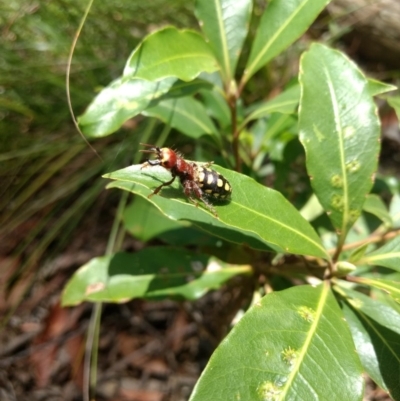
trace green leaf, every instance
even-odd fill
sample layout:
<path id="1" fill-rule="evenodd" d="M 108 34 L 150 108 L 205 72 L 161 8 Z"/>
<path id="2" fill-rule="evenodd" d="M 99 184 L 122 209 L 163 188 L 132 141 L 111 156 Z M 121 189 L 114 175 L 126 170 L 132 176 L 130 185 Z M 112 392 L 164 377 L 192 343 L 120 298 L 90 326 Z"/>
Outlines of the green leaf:
<path id="1" fill-rule="evenodd" d="M 346 288 L 344 285 L 339 287 L 335 286 L 335 290 L 340 294 L 345 297 L 347 302 L 357 311 L 368 316 L 373 319 L 378 323 L 383 326 L 400 335 L 400 315 L 392 308 L 387 305 L 376 300 L 371 299 L 370 297 L 360 292 Z"/>
<path id="2" fill-rule="evenodd" d="M 353 263 L 358 263 L 360 260 L 364 255 L 367 250 L 367 249 L 370 244 L 366 243 L 361 245 L 360 246 L 353 250 L 349 257 L 349 262 Z"/>
<path id="3" fill-rule="evenodd" d="M 400 272 L 400 235 L 391 240 L 384 245 L 378 249 L 368 254 L 363 258 L 362 263 L 366 263 L 371 265 L 375 265 L 387 267 L 395 270 Z"/>
<path id="4" fill-rule="evenodd" d="M 261 19 L 255 39 L 252 46 L 250 55 L 243 78 L 243 82 L 247 82 L 252 75 L 285 49 L 303 34 L 330 0 L 276 0 L 268 3 L 268 6 Z"/>
<path id="5" fill-rule="evenodd" d="M 300 85 L 295 85 L 279 94 L 274 98 L 265 102 L 254 107 L 249 108 L 250 113 L 241 126 L 245 126 L 249 122 L 253 120 L 268 116 L 269 115 L 274 112 L 289 114 L 294 113 L 297 106 L 299 102 L 300 96 Z"/>
<path id="6" fill-rule="evenodd" d="M 167 92 L 175 82 L 175 78 L 169 78 L 156 83 L 138 79 L 120 79 L 114 81 L 97 95 L 83 115 L 78 118 L 79 125 L 86 136 L 91 137 L 102 137 L 110 134 L 116 131 L 129 119 L 137 115 Z"/>
<path id="7" fill-rule="evenodd" d="M 241 242 L 248 242 L 252 238 L 257 239 L 279 251 L 329 258 L 319 238 L 312 227 L 286 199 L 278 192 L 263 186 L 247 176 L 213 165 L 213 168 L 227 178 L 233 188 L 232 201 L 214 205 L 220 218 L 215 217 L 200 203 L 198 208 L 186 198 L 176 179 L 172 186 L 163 189 L 161 196 L 152 196 L 149 200 L 161 210 L 167 216 L 176 220 L 186 220 L 217 236 L 235 242 L 235 237 L 238 233 L 242 235 Z M 134 165 L 127 168 L 105 175 L 105 177 L 119 181 L 109 184 L 108 188 L 117 187 L 147 197 L 159 184 L 170 180 L 171 176 L 169 172 L 160 166 L 143 168 L 142 165 Z"/>
<path id="8" fill-rule="evenodd" d="M 219 122 L 220 127 L 225 128 L 230 126 L 231 122 L 231 117 L 230 110 L 225 99 L 218 90 L 214 89 L 213 91 L 205 90 L 199 91 L 208 114 Z"/>
<path id="9" fill-rule="evenodd" d="M 141 113 L 145 115 L 158 118 L 170 126 L 180 131 L 188 136 L 196 139 L 205 134 L 210 134 L 217 135 L 218 133 L 215 126 L 207 114 L 203 104 L 191 97 L 182 97 L 184 98 L 162 100 L 156 106 L 148 108 Z"/>
<path id="10" fill-rule="evenodd" d="M 386 206 L 382 199 L 378 195 L 374 194 L 368 194 L 365 202 L 363 206 L 363 210 L 372 214 L 379 218 L 387 227 L 392 227 L 393 223 L 392 219 Z"/>
<path id="11" fill-rule="evenodd" d="M 135 197 L 131 204 L 125 208 L 123 215 L 124 226 L 126 230 L 142 241 L 146 242 L 155 237 L 169 231 L 179 229 L 185 226 L 189 226 L 189 224 L 185 222 L 180 222 L 169 219 L 165 216 L 156 208 L 142 198 L 140 197 Z"/>
<path id="12" fill-rule="evenodd" d="M 388 96 L 387 101 L 391 107 L 395 110 L 399 123 L 400 125 L 400 96 L 392 96 L 394 97 L 389 97 Z"/>
<path id="13" fill-rule="evenodd" d="M 237 62 L 245 39 L 248 31 L 252 4 L 252 0 L 216 0 L 212 1 L 206 0 L 197 0 L 196 5 L 195 12 L 201 27 L 221 67 L 221 73 L 225 82 L 228 83 L 234 78 Z"/>
<path id="14" fill-rule="evenodd" d="M 359 216 L 367 194 L 372 186 L 374 174 L 376 170 L 379 150 L 379 123 L 374 102 L 368 92 L 367 80 L 351 61 L 341 53 L 319 44 L 312 44 L 311 49 L 302 56 L 300 79 L 302 90 L 299 127 L 300 131 L 300 139 L 306 151 L 308 172 L 311 177 L 311 182 L 317 196 L 343 241 L 349 229 Z"/>
<path id="15" fill-rule="evenodd" d="M 397 88 L 396 86 L 382 82 L 381 81 L 370 78 L 368 78 L 368 90 L 370 95 L 372 96 L 376 96 L 387 92 L 396 90 Z"/>
<path id="16" fill-rule="evenodd" d="M 136 196 L 131 204 L 124 210 L 123 219 L 126 230 L 142 241 L 146 242 L 156 237 L 160 240 L 167 244 L 176 246 L 197 245 L 203 245 L 221 248 L 223 242 L 219 239 L 194 227 L 188 222 L 172 220 L 168 218 L 163 214 L 151 203 L 139 196 Z"/>
<path id="17" fill-rule="evenodd" d="M 393 227 L 395 228 L 399 228 L 400 226 L 400 195 L 396 193 L 397 194 L 394 194 L 390 203 L 389 211 L 393 222 Z"/>
<path id="18" fill-rule="evenodd" d="M 189 251 L 164 247 L 149 247 L 133 254 L 125 253 L 118 253 L 110 256 L 96 257 L 78 269 L 66 286 L 62 298 L 62 305 L 67 306 L 76 305 L 84 301 L 125 302 L 133 298 L 156 299 L 165 299 L 175 298 L 192 300 L 197 299 L 211 289 L 216 289 L 229 279 L 239 274 L 247 274 L 251 273 L 251 267 L 246 265 L 233 265 L 225 263 L 213 257 Z"/>
<path id="19" fill-rule="evenodd" d="M 383 389 L 388 391 L 393 400 L 400 400 L 400 388 L 399 384 L 400 372 L 400 335 L 388 329 L 366 315 L 359 310 L 351 308 L 344 302 L 342 309 L 347 323 L 348 323 L 362 364 L 368 375 Z"/>
<path id="20" fill-rule="evenodd" d="M 380 289 L 384 291 L 392 297 L 396 302 L 400 303 L 400 281 L 395 281 L 383 279 L 375 279 L 363 277 L 354 277 L 353 280 L 355 282 Z"/>
<path id="21" fill-rule="evenodd" d="M 328 285 L 324 283 L 317 287 L 299 286 L 286 290 L 269 294 L 249 310 L 223 341 L 212 356 L 193 392 L 190 401 L 222 401 L 231 400 L 254 401 L 274 400 L 339 401 L 361 401 L 363 393 L 362 367 L 354 350 L 354 344 L 340 309 Z"/>
<path id="22" fill-rule="evenodd" d="M 133 52 L 129 58 L 125 67 L 123 75 L 126 79 L 133 77 L 156 81 L 170 77 L 178 78 L 184 81 L 189 81 L 195 79 L 202 71 L 211 72 L 218 70 L 218 66 L 214 56 L 210 48 L 201 35 L 194 31 L 188 30 L 179 30 L 174 27 L 166 27 L 147 36 L 143 41 Z"/>

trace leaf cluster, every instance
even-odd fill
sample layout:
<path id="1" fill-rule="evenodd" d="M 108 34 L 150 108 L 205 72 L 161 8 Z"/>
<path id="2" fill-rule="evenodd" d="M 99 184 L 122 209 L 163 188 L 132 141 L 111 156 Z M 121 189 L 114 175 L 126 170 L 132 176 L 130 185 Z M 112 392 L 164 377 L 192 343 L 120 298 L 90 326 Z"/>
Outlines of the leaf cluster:
<path id="1" fill-rule="evenodd" d="M 369 79 L 346 55 L 321 44 L 314 43 L 301 55 L 298 78 L 270 100 L 266 97 L 248 106 L 243 98 L 243 91 L 255 75 L 301 36 L 327 4 L 327 0 L 277 0 L 270 2 L 259 20 L 254 36 L 249 34 L 253 3 L 249 0 L 197 0 L 195 13 L 203 33 L 169 26 L 150 33 L 133 51 L 126 63 L 123 74 L 100 92 L 78 120 L 86 136 L 98 138 L 112 134 L 130 119 L 142 115 L 163 121 L 167 126 L 198 142 L 197 155 L 218 154 L 225 167 L 212 166 L 232 184 L 233 192 L 229 203 L 215 204 L 218 217 L 186 198 L 177 180 L 156 196 L 152 196 L 154 189 L 171 178 L 170 172 L 162 167 L 138 164 L 107 174 L 109 188 L 117 188 L 137 196 L 121 215 L 126 229 L 144 241 L 157 237 L 169 245 L 146 248 L 134 254 L 115 252 L 92 260 L 78 270 L 64 290 L 64 305 L 74 305 L 85 300 L 123 302 L 136 297 L 147 299 L 162 298 L 195 299 L 237 274 L 253 275 L 255 283 L 263 277 L 268 281 L 260 291 L 266 296 L 253 304 L 214 353 L 193 392 L 190 401 L 235 399 L 246 400 L 362 400 L 364 388 L 363 370 L 394 399 L 400 400 L 400 297 L 399 184 L 391 185 L 389 206 L 373 191 L 380 148 L 380 123 L 373 97 L 394 90 L 393 86 Z M 282 182 L 290 183 L 291 172 L 306 171 L 306 190 L 298 189 L 293 181 L 288 189 Z M 274 291 L 273 278 L 278 275 L 288 278 L 284 291 Z M 276 188 L 282 187 L 282 192 L 266 187 L 265 180 L 276 176 Z M 296 192 L 309 197 L 299 212 Z M 155 145 L 166 146 L 167 131 Z"/>

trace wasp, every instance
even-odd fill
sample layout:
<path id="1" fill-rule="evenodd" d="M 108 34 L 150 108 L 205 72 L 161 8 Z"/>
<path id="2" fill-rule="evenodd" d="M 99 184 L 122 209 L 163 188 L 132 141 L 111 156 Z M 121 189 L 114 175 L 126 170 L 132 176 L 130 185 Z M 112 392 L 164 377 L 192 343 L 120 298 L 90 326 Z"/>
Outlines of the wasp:
<path id="1" fill-rule="evenodd" d="M 209 201 L 209 197 L 215 200 L 228 200 L 232 192 L 232 188 L 227 179 L 213 169 L 208 167 L 212 165 L 212 161 L 201 166 L 196 163 L 187 161 L 178 152 L 166 147 L 161 148 L 153 145 L 140 143 L 141 145 L 150 148 L 141 150 L 142 153 L 156 154 L 156 159 L 149 159 L 143 164 L 142 168 L 149 166 L 161 166 L 170 171 L 172 177 L 170 181 L 163 183 L 152 192 L 149 197 L 159 193 L 163 187 L 171 185 L 178 176 L 186 196 L 198 207 L 198 203 L 194 198 L 200 199 L 213 214 L 218 217 L 215 209 Z"/>

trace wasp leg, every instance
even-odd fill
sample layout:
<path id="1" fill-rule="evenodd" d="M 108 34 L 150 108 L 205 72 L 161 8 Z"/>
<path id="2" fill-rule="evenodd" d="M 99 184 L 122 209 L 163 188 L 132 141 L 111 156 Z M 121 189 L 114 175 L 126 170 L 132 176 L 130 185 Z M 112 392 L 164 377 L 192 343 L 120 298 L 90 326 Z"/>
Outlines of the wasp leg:
<path id="1" fill-rule="evenodd" d="M 216 211 L 209 201 L 203 196 L 203 193 L 201 189 L 198 185 L 198 184 L 192 181 L 187 180 L 183 184 L 184 188 L 184 192 L 191 202 L 195 204 L 196 207 L 198 207 L 198 202 L 192 197 L 192 193 L 193 194 L 204 203 L 207 208 L 213 213 L 216 218 L 218 218 L 218 215 Z"/>
<path id="2" fill-rule="evenodd" d="M 154 195 L 158 194 L 164 186 L 167 186 L 171 185 L 174 181 L 176 177 L 175 175 L 171 180 L 162 184 L 155 189 L 152 193 L 148 195 L 148 198 L 152 197 Z"/>

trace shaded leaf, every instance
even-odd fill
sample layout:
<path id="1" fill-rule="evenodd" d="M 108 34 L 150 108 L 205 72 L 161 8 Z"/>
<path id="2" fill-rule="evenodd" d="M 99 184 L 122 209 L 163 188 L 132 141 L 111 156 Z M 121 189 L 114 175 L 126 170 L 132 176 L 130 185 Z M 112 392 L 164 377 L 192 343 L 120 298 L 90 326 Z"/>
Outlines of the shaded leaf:
<path id="1" fill-rule="evenodd" d="M 218 219 L 214 216 L 200 203 L 200 207 L 195 207 L 184 195 L 177 181 L 162 191 L 162 196 L 152 196 L 149 200 L 170 218 L 178 220 L 187 220 L 195 224 L 217 236 L 235 242 L 235 236 L 239 233 L 242 237 L 240 242 L 248 242 L 253 238 L 263 242 L 267 245 L 285 252 L 296 253 L 328 258 L 327 254 L 321 243 L 319 238 L 311 226 L 299 213 L 280 193 L 259 184 L 249 177 L 212 165 L 215 169 L 228 179 L 233 188 L 232 201 L 214 205 L 219 215 Z M 171 177 L 170 173 L 160 166 L 142 169 L 142 165 L 134 165 L 106 175 L 105 177 L 119 181 L 109 184 L 108 188 L 117 187 L 147 197 L 162 182 L 168 181 Z"/>
<path id="2" fill-rule="evenodd" d="M 212 90 L 214 91 L 206 90 L 201 90 L 200 94 L 208 114 L 215 119 L 216 119 L 221 127 L 224 128 L 228 127 L 231 123 L 231 117 L 230 110 L 225 99 L 218 90 Z"/>
<path id="3" fill-rule="evenodd" d="M 194 227 L 190 223 L 183 221 L 178 221 L 170 219 L 163 214 L 151 203 L 139 196 L 136 196 L 133 201 L 124 211 L 123 218 L 124 224 L 126 229 L 137 238 L 145 242 L 156 237 L 160 240 L 170 245 L 182 246 L 189 245 L 204 245 L 216 247 L 221 247 L 221 240 L 202 231 Z"/>
<path id="4" fill-rule="evenodd" d="M 367 263 L 371 265 L 375 265 L 387 267 L 395 270 L 400 271 L 400 235 L 391 240 L 384 245 L 378 249 L 366 255 L 363 259 L 362 263 Z"/>
<path id="5" fill-rule="evenodd" d="M 212 1 L 206 0 L 196 0 L 195 12 L 205 36 L 207 37 L 221 68 L 221 73 L 225 82 L 228 83 L 234 78 L 237 62 L 245 39 L 248 31 L 250 17 L 252 6 L 252 0 L 216 0 Z"/>
<path id="6" fill-rule="evenodd" d="M 363 210 L 372 214 L 379 218 L 383 222 L 384 222 L 386 226 L 391 227 L 393 223 L 392 219 L 386 206 L 382 199 L 376 194 L 368 194 L 365 202 L 363 206 Z"/>
<path id="7" fill-rule="evenodd" d="M 379 123 L 374 102 L 368 92 L 368 83 L 360 71 L 343 54 L 319 44 L 312 44 L 311 49 L 302 56 L 300 80 L 302 91 L 300 107 L 300 139 L 306 151 L 308 172 L 311 177 L 311 182 L 317 196 L 343 241 L 349 229 L 359 216 L 367 194 L 372 186 L 374 173 L 376 169 L 379 150 Z"/>
<path id="8" fill-rule="evenodd" d="M 381 325 L 400 335 L 400 314 L 395 310 L 389 306 L 381 302 L 372 299 L 368 296 L 360 292 L 346 288 L 343 286 L 339 287 L 335 286 L 335 290 L 345 297 L 347 302 L 357 311 L 368 316 Z"/>
<path id="9" fill-rule="evenodd" d="M 249 121 L 267 116 L 274 112 L 289 114 L 294 112 L 299 102 L 300 98 L 300 85 L 295 85 L 279 94 L 274 98 L 263 103 L 249 108 L 250 114 L 246 118 L 242 125 L 245 126 Z"/>
<path id="10" fill-rule="evenodd" d="M 330 0 L 289 0 L 279 1 L 269 2 L 267 8 L 262 17 L 252 46 L 250 55 L 243 78 L 245 82 L 257 71 L 285 49 L 303 34 L 329 1 Z"/>
<path id="11" fill-rule="evenodd" d="M 395 400 L 400 400 L 400 335 L 392 331 L 381 325 L 358 310 L 357 312 L 345 303 L 343 303 L 342 309 L 346 320 L 350 327 L 359 357 L 364 368 L 368 375 L 383 389 L 389 392 L 390 396 Z"/>
<path id="12" fill-rule="evenodd" d="M 266 296 L 249 310 L 223 341 L 212 356 L 193 392 L 190 401 L 263 400 L 303 400 L 358 401 L 362 399 L 363 389 L 362 369 L 354 348 L 354 344 L 340 309 L 328 285 L 324 283 L 317 287 L 299 286 L 279 292 L 274 292 Z"/>
<path id="13" fill-rule="evenodd" d="M 180 249 L 175 249 L 164 247 L 149 247 L 133 254 L 125 253 L 118 253 L 113 255 L 94 258 L 77 270 L 66 286 L 62 298 L 63 306 L 75 305 L 84 301 L 125 302 L 133 298 L 156 299 L 174 298 L 191 300 L 199 298 L 209 290 L 218 288 L 229 279 L 239 274 L 247 274 L 251 273 L 251 267 L 246 265 L 230 265 L 210 256 Z"/>
<path id="14" fill-rule="evenodd" d="M 156 83 L 139 79 L 132 79 L 126 80 L 121 78 L 114 81 L 97 95 L 83 115 L 78 118 L 79 125 L 85 135 L 89 137 L 102 137 L 110 134 L 116 131 L 129 119 L 137 115 L 141 112 L 153 102 L 157 100 L 171 88 L 175 81 L 173 77 Z"/>
<path id="15" fill-rule="evenodd" d="M 400 303 L 400 281 L 395 281 L 383 279 L 375 279 L 364 277 L 353 277 L 353 281 L 362 284 L 380 289 L 384 291 L 392 297 L 396 302 Z"/>
<path id="16" fill-rule="evenodd" d="M 141 113 L 145 115 L 158 118 L 170 126 L 180 131 L 188 136 L 196 139 L 205 134 L 212 134 L 217 135 L 217 130 L 210 118 L 209 118 L 203 105 L 198 101 L 191 97 L 182 97 L 184 98 L 162 100 L 156 106 L 148 108 Z"/>
<path id="17" fill-rule="evenodd" d="M 400 125 L 400 96 L 392 96 L 394 97 L 389 97 L 388 96 L 387 101 L 389 104 L 395 111 Z"/>
<path id="18" fill-rule="evenodd" d="M 202 71 L 211 72 L 218 70 L 218 66 L 214 56 L 210 48 L 201 35 L 194 31 L 188 30 L 179 30 L 174 27 L 166 27 L 147 36 L 143 41 L 133 52 L 130 56 L 125 67 L 123 75 L 126 79 L 133 77 L 156 81 L 170 77 L 178 78 L 184 81 L 189 81 L 195 79 Z"/>

